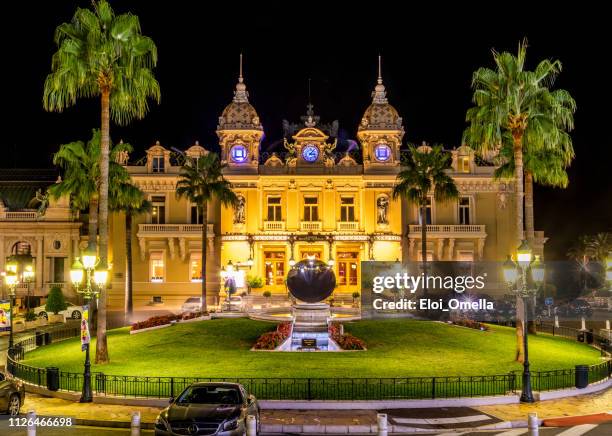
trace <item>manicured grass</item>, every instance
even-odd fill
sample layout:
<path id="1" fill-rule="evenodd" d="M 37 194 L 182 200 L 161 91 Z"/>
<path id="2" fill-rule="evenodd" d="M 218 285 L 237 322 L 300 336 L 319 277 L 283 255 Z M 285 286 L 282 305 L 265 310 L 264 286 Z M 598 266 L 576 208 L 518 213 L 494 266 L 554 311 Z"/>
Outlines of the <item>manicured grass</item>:
<path id="1" fill-rule="evenodd" d="M 148 376 L 259 377 L 391 377 L 503 374 L 523 368 L 514 361 L 515 347 L 515 332 L 512 328 L 493 326 L 485 332 L 430 322 L 406 320 L 368 320 L 344 325 L 346 330 L 363 339 L 368 347 L 368 351 L 356 352 L 318 353 L 256 352 L 249 350 L 260 333 L 273 329 L 275 324 L 244 319 L 224 319 L 176 325 L 172 327 L 131 335 L 127 328 L 109 331 L 108 340 L 111 363 L 106 365 L 93 365 L 92 370 L 112 374 Z M 570 368 L 577 364 L 592 364 L 600 362 L 599 352 L 583 344 L 546 335 L 530 336 L 530 357 L 533 371 Z M 79 339 L 73 339 L 46 346 L 26 354 L 25 364 L 39 367 L 56 366 L 63 371 L 82 372 L 84 355 L 80 350 Z"/>

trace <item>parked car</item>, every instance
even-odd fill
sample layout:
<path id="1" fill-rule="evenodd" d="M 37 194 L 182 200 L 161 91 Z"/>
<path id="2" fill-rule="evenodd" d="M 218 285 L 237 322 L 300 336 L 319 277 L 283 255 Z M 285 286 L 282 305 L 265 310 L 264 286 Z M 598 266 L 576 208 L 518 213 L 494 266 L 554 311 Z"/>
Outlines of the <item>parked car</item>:
<path id="1" fill-rule="evenodd" d="M 190 297 L 182 304 L 181 308 L 181 312 L 193 312 L 200 311 L 201 309 L 201 297 Z"/>
<path id="2" fill-rule="evenodd" d="M 583 316 L 588 317 L 592 317 L 593 311 L 589 303 L 582 299 L 577 299 L 565 304 L 557 307 L 556 313 L 561 316 L 575 316 L 579 317 Z"/>
<path id="3" fill-rule="evenodd" d="M 243 310 L 244 304 L 242 297 L 238 296 L 231 296 L 231 297 L 223 302 L 222 306 L 222 310 L 225 311 L 241 311 Z"/>
<path id="4" fill-rule="evenodd" d="M 5 374 L 0 372 L 0 412 L 7 413 L 13 416 L 18 415 L 25 398 L 25 389 L 23 383 L 18 380 L 9 379 Z"/>
<path id="5" fill-rule="evenodd" d="M 257 432 L 259 434 L 260 424 L 260 408 L 256 398 L 248 394 L 242 385 L 235 383 L 217 383 L 204 382 L 191 384 L 175 399 L 170 399 L 170 406 L 162 410 L 158 416 L 155 425 L 155 436 L 198 435 L 237 436 L 246 434 L 246 420 L 249 415 L 255 416 Z"/>
<path id="6" fill-rule="evenodd" d="M 66 309 L 58 313 L 63 315 L 67 318 L 77 319 L 75 320 L 81 319 L 82 315 L 82 306 L 70 302 L 66 302 Z M 48 319 L 48 314 L 45 306 L 40 306 L 33 309 L 35 313 L 38 317 L 43 317 Z"/>

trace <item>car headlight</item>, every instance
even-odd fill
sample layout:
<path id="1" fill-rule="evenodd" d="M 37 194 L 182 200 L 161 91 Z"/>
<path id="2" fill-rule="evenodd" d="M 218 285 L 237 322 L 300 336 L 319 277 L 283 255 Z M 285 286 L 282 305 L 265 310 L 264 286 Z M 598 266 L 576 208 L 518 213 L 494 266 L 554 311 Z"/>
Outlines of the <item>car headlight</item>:
<path id="1" fill-rule="evenodd" d="M 160 414 L 157 418 L 155 423 L 155 427 L 159 429 L 163 429 L 165 430 L 169 429 L 169 426 L 165 419 Z"/>
<path id="2" fill-rule="evenodd" d="M 226 431 L 233 430 L 234 430 L 238 428 L 238 419 L 231 419 L 233 420 L 226 421 L 223 426 L 223 430 L 228 430 Z"/>

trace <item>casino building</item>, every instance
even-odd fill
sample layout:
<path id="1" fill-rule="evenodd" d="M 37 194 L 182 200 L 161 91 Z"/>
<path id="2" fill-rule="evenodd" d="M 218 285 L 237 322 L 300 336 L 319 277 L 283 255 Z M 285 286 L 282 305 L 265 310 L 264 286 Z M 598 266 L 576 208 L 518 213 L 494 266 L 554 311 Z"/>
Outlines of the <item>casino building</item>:
<path id="1" fill-rule="evenodd" d="M 263 153 L 260 148 L 264 130 L 257 112 L 249 100 L 246 85 L 240 72 L 232 100 L 220 114 L 217 130 L 222 161 L 226 163 L 225 177 L 231 182 L 240 202 L 236 207 L 226 208 L 214 202 L 208 208 L 207 241 L 201 241 L 202 218 L 194 205 L 174 195 L 180 169 L 175 153 L 158 142 L 147 150 L 145 158 L 134 164 L 126 154 L 120 158 L 134 181 L 147 195 L 153 206 L 151 213 L 135 217 L 132 232 L 134 307 L 178 307 L 187 297 L 200 295 L 201 272 L 201 243 L 208 244 L 207 281 L 208 303 L 214 303 L 224 296 L 220 272 L 231 264 L 240 293 L 247 292 L 245 281 L 248 276 L 262 278 L 264 287 L 250 290 L 255 296 L 269 290 L 273 295 L 286 295 L 285 278 L 292 264 L 309 256 L 332 264 L 338 281 L 335 296 L 347 298 L 360 289 L 360 262 L 369 260 L 406 261 L 420 259 L 421 222 L 417 207 L 406 200 L 393 200 L 391 193 L 401 166 L 400 148 L 404 134 L 404 123 L 398 112 L 389 102 L 380 72 L 371 99 L 355 129 L 358 147 L 338 146 L 337 123 L 323 124 L 309 103 L 306 115 L 296 124 L 284 123 L 283 149 L 274 153 Z M 450 151 L 453 159 L 450 173 L 460 189 L 460 199 L 443 203 L 431 197 L 427 212 L 428 239 L 427 256 L 433 260 L 501 260 L 514 249 L 514 181 L 493 180 L 494 167 L 481 159 L 466 145 Z M 108 301 L 111 309 L 123 308 L 125 268 L 125 218 L 120 212 L 110 219 L 112 280 Z M 4 232 L 4 251 L 11 250 L 14 237 L 7 236 L 6 216 L 0 207 L 0 232 Z M 186 155 L 196 156 L 209 152 L 196 143 L 184 151 Z M 542 252 L 545 239 L 542 232 L 536 232 L 535 252 Z M 67 280 L 67 275 L 53 272 L 45 275 L 50 280 Z M 71 248 L 63 265 L 70 265 L 75 249 Z M 67 230 L 65 240 L 72 241 L 76 230 Z M 66 229 L 79 229 L 67 221 Z"/>

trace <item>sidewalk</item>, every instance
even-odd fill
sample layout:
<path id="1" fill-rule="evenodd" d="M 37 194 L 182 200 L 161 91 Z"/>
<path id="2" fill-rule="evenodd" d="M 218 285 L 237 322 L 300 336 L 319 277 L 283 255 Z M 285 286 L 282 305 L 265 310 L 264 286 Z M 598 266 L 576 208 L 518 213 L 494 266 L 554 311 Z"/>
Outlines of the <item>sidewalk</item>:
<path id="1" fill-rule="evenodd" d="M 544 401 L 530 405 L 520 404 L 512 404 L 493 406 L 479 406 L 471 408 L 472 412 L 492 417 L 496 422 L 518 425 L 526 420 L 529 412 L 536 412 L 540 420 L 546 420 L 571 416 L 594 415 L 612 411 L 612 388 L 600 393 L 557 400 Z M 112 405 L 89 403 L 85 404 L 54 398 L 43 397 L 35 394 L 27 394 L 22 413 L 34 408 L 39 416 L 59 415 L 68 416 L 81 420 L 81 424 L 87 425 L 87 422 L 103 425 L 100 421 L 106 421 L 109 426 L 126 426 L 130 421 L 132 412 L 140 411 L 142 423 L 154 423 L 160 408 L 150 407 Z M 262 423 L 268 431 L 275 432 L 278 428 L 288 432 L 292 427 L 305 429 L 326 426 L 337 427 L 338 431 L 343 427 L 355 431 L 361 428 L 367 433 L 376 423 L 376 410 L 262 410 Z M 402 414 L 410 415 L 413 410 L 416 417 L 434 411 L 441 416 L 452 416 L 457 408 L 432 408 L 430 409 L 402 409 Z M 469 427 L 468 420 L 462 420 L 466 424 L 461 425 L 461 418 L 454 427 Z M 478 426 L 475 421 L 472 426 Z M 552 425 L 556 421 L 550 421 Z"/>

